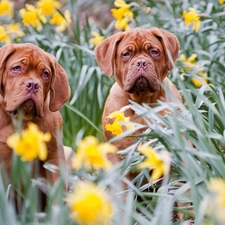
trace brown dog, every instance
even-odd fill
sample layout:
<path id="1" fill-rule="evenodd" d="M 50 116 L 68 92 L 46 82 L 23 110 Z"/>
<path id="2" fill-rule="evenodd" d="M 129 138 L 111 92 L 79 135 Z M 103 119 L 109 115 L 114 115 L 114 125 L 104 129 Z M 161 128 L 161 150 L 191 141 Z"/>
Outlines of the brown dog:
<path id="1" fill-rule="evenodd" d="M 50 132 L 52 137 L 50 142 L 47 143 L 48 152 L 47 161 L 51 164 L 58 165 L 60 158 L 64 159 L 62 140 L 57 134 L 57 130 L 62 130 L 62 118 L 59 110 L 68 99 L 69 101 L 70 93 L 67 76 L 63 68 L 58 64 L 53 56 L 36 46 L 35 45 L 26 43 L 27 44 L 11 44 L 3 46 L 0 50 L 0 124 L 0 161 L 9 171 L 11 166 L 12 149 L 9 148 L 6 143 L 7 138 L 15 131 L 11 120 L 18 117 L 18 111 L 23 111 L 23 128 L 26 128 L 28 122 L 32 122 L 38 125 L 39 129 L 44 132 Z M 47 177 L 46 171 L 41 165 L 45 162 L 40 162 L 40 176 Z M 57 176 L 56 174 L 51 174 L 52 181 L 54 182 Z"/>
<path id="2" fill-rule="evenodd" d="M 118 111 L 128 104 L 130 99 L 140 104 L 144 103 L 151 104 L 157 103 L 158 100 L 165 101 L 172 101 L 166 94 L 161 85 L 162 84 L 168 88 L 181 103 L 182 99 L 178 91 L 175 86 L 167 77 L 168 72 L 173 68 L 174 63 L 177 58 L 179 50 L 179 42 L 175 35 L 167 31 L 156 28 L 148 29 L 140 28 L 136 28 L 128 31 L 117 33 L 106 39 L 96 46 L 95 53 L 97 62 L 108 77 L 114 75 L 116 81 L 112 87 L 109 95 L 106 101 L 102 117 L 102 124 L 105 138 L 107 141 L 114 137 L 111 133 L 105 129 L 106 124 L 111 123 L 112 119 L 106 117 L 115 111 Z M 125 138 L 113 143 L 120 149 L 124 149 L 133 143 L 135 138 Z M 138 118 L 134 111 L 129 109 L 124 112 L 126 117 L 130 117 L 130 120 L 142 124 L 146 124 L 142 118 Z M 114 155 L 109 155 L 110 160 L 117 163 L 120 159 Z M 133 177 L 130 173 L 128 177 Z M 182 218 L 183 214 L 178 217 Z M 160 112 L 163 116 L 164 112 Z"/>
<path id="3" fill-rule="evenodd" d="M 178 99 L 182 101 L 179 93 L 175 86 L 167 77 L 168 72 L 173 68 L 173 63 L 170 58 L 175 61 L 178 55 L 179 49 L 179 43 L 176 37 L 172 33 L 156 28 L 148 29 L 140 28 L 136 28 L 128 31 L 117 33 L 106 39 L 96 46 L 95 51 L 97 62 L 106 75 L 110 76 L 114 75 L 116 82 L 112 87 L 109 95 L 106 101 L 102 118 L 102 122 L 105 138 L 106 140 L 110 140 L 113 136 L 110 132 L 105 129 L 105 125 L 112 121 L 106 117 L 114 111 L 118 111 L 125 106 L 129 104 L 129 100 L 132 100 L 140 104 L 145 103 L 155 103 L 159 100 L 164 101 L 168 101 L 168 97 L 160 84 L 161 83 L 167 86 Z M 131 144 L 135 140 L 131 138 L 126 138 L 114 143 L 118 148 L 123 149 Z M 125 111 L 125 116 L 130 117 L 130 120 L 144 125 L 144 120 L 140 118 L 138 120 L 134 111 L 130 109 Z"/>

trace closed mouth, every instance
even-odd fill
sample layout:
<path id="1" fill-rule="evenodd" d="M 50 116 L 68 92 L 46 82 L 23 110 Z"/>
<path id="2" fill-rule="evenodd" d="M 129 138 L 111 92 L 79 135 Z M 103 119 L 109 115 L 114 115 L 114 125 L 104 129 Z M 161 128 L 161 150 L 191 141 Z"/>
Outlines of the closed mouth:
<path id="1" fill-rule="evenodd" d="M 143 76 L 141 76 L 135 80 L 134 84 L 126 89 L 124 90 L 129 93 L 134 93 L 134 92 L 138 93 L 145 92 L 149 92 L 154 93 L 155 91 L 151 86 L 148 80 Z"/>
<path id="2" fill-rule="evenodd" d="M 18 115 L 19 112 L 23 112 L 21 113 L 25 115 L 29 115 L 33 117 L 38 117 L 37 108 L 37 107 L 34 100 L 32 99 L 27 99 L 21 103 L 17 108 L 13 110 L 7 111 L 10 115 L 14 116 Z"/>

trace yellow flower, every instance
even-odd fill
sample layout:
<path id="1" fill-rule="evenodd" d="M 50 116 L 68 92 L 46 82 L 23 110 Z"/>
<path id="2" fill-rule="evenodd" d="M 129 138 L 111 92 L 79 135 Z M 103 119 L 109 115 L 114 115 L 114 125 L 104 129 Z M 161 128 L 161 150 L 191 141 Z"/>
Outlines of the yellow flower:
<path id="1" fill-rule="evenodd" d="M 52 16 L 55 12 L 56 10 L 60 9 L 61 5 L 61 3 L 59 1 L 55 0 L 39 0 L 37 3 L 37 7 L 39 7 L 40 8 L 43 15 L 48 16 Z"/>
<path id="2" fill-rule="evenodd" d="M 141 162 L 138 166 L 139 169 L 147 168 L 151 168 L 152 169 L 151 180 L 153 180 L 153 181 L 158 179 L 169 172 L 170 164 L 170 157 L 169 153 L 165 151 L 160 153 L 157 153 L 154 149 L 149 146 L 141 145 L 138 149 L 139 152 L 146 156 L 146 157 L 143 162 Z"/>
<path id="3" fill-rule="evenodd" d="M 6 44 L 10 43 L 10 38 L 5 28 L 6 27 L 4 27 L 0 25 L 0 42 L 5 42 Z"/>
<path id="4" fill-rule="evenodd" d="M 78 142 L 77 147 L 77 151 L 73 159 L 72 164 L 73 169 L 78 169 L 82 168 L 82 166 L 88 170 L 93 168 L 97 170 L 100 169 L 104 169 L 106 170 L 111 168 L 111 163 L 107 158 L 107 153 L 114 153 L 118 150 L 117 149 L 114 145 L 106 143 L 99 143 L 98 139 L 96 137 L 92 136 L 88 136 Z"/>
<path id="5" fill-rule="evenodd" d="M 218 0 L 219 4 L 223 4 L 224 2 L 224 0 Z"/>
<path id="6" fill-rule="evenodd" d="M 122 124 L 119 123 L 122 122 L 129 122 L 130 118 L 131 117 L 126 117 L 124 116 L 124 112 L 116 111 L 112 113 L 109 116 L 105 117 L 111 119 L 115 118 L 114 122 L 111 124 L 106 124 L 105 129 L 109 131 L 113 134 L 115 135 L 119 135 L 119 134 L 123 133 Z M 125 125 L 127 129 L 132 129 L 133 127 L 133 125 Z"/>
<path id="7" fill-rule="evenodd" d="M 111 119 L 115 118 L 116 121 L 126 121 L 124 120 L 129 121 L 129 117 L 125 117 L 124 114 L 124 112 L 116 111 L 113 112 L 105 118 L 110 118 Z"/>
<path id="8" fill-rule="evenodd" d="M 37 125 L 32 123 L 29 123 L 27 129 L 24 130 L 20 133 L 15 133 L 8 137 L 7 141 L 7 145 L 11 148 L 21 157 L 23 161 L 33 161 L 37 156 L 40 160 L 44 161 L 47 157 L 47 148 L 45 142 L 49 142 L 51 138 L 51 137 L 50 133 L 44 133 L 40 131 L 39 130 Z"/>
<path id="9" fill-rule="evenodd" d="M 55 13 L 50 21 L 50 24 L 55 25 L 56 25 L 56 30 L 60 32 L 64 31 L 68 26 L 71 22 L 71 15 L 69 10 L 65 10 L 64 16 L 63 16 L 58 12 Z"/>
<path id="10" fill-rule="evenodd" d="M 197 66 L 195 59 L 196 61 L 197 55 L 198 54 L 193 54 L 188 58 L 183 54 L 181 54 L 179 58 L 180 58 L 180 59 L 183 63 L 185 68 L 189 70 L 196 69 L 200 66 L 198 64 Z M 203 83 L 203 82 L 207 82 L 207 75 L 208 77 L 207 73 L 202 72 L 204 71 L 199 71 L 198 74 L 200 76 L 197 80 L 197 78 L 192 78 L 192 80 L 193 84 L 197 87 L 201 87 Z M 184 73 L 183 69 L 182 71 L 181 69 L 181 73 Z"/>
<path id="11" fill-rule="evenodd" d="M 21 9 L 20 12 L 21 15 L 23 20 L 22 21 L 25 26 L 30 26 L 30 25 L 38 30 L 41 30 L 42 26 L 41 22 L 44 23 L 47 21 L 44 15 L 42 14 L 40 9 L 36 8 L 32 5 L 28 4 L 26 4 L 26 9 Z"/>
<path id="12" fill-rule="evenodd" d="M 189 70 L 193 69 L 194 65 L 195 63 L 196 65 L 196 61 L 195 61 L 197 57 L 197 54 L 193 53 L 195 54 L 192 54 L 189 58 L 185 58 L 187 57 L 183 54 L 181 54 L 179 58 L 180 58 L 180 59 L 183 63 L 185 68 Z"/>
<path id="13" fill-rule="evenodd" d="M 88 225 L 97 225 L 102 224 L 102 225 L 106 222 L 111 219 L 113 212 L 113 207 L 109 197 L 106 192 L 99 187 L 94 184 L 87 181 L 80 181 L 75 184 L 75 185 L 72 193 L 68 194 L 67 199 L 68 204 L 70 209 L 72 218 L 79 224 Z"/>
<path id="14" fill-rule="evenodd" d="M 133 18 L 134 17 L 133 13 L 130 9 L 130 7 L 128 4 L 127 6 L 119 8 L 120 9 L 111 9 L 111 11 L 116 20 L 117 20 L 115 24 L 115 28 L 121 30 L 126 30 L 130 29 L 129 24 L 129 23 Z"/>
<path id="15" fill-rule="evenodd" d="M 125 31 L 130 29 L 129 23 L 129 19 L 126 17 L 120 20 L 117 20 L 115 24 L 115 28 L 119 30 L 125 30 Z"/>
<path id="16" fill-rule="evenodd" d="M 93 44 L 95 46 L 100 43 L 100 42 L 104 40 L 104 36 L 102 36 L 98 33 L 94 31 L 91 32 L 91 33 L 93 37 L 94 38 L 92 38 L 88 41 Z"/>
<path id="17" fill-rule="evenodd" d="M 12 23 L 8 25 L 7 24 L 6 29 L 8 33 L 11 37 L 12 38 L 16 39 L 19 38 L 23 37 L 25 35 L 23 31 L 22 32 L 21 27 L 19 23 Z"/>
<path id="18" fill-rule="evenodd" d="M 0 16 L 8 16 L 12 18 L 14 13 L 13 12 L 13 7 L 14 7 L 12 2 L 8 0 L 1 0 L 0 3 Z"/>
<path id="19" fill-rule="evenodd" d="M 193 84 L 197 87 L 201 87 L 203 83 L 207 83 L 207 75 L 208 77 L 207 73 L 202 72 L 204 71 L 199 71 L 198 74 L 199 75 L 201 76 L 198 78 L 192 78 L 192 80 Z"/>
<path id="20" fill-rule="evenodd" d="M 119 9 L 111 9 L 111 11 L 116 20 L 115 27 L 117 29 L 122 30 L 126 30 L 130 29 L 129 24 L 133 18 L 134 16 L 133 12 L 130 9 L 131 5 L 126 3 L 124 0 L 115 0 L 114 5 Z"/>
<path id="21" fill-rule="evenodd" d="M 224 224 L 225 218 L 225 213 L 224 215 L 225 207 L 225 180 L 221 178 L 212 178 L 208 184 L 209 185 L 207 185 L 212 195 L 210 196 L 209 207 L 209 213 L 210 213 L 219 221 L 217 222 L 221 222 L 221 224 Z"/>
<path id="22" fill-rule="evenodd" d="M 122 125 L 118 123 L 115 123 L 115 122 L 111 124 L 106 124 L 105 128 L 108 132 L 109 131 L 114 135 L 118 135 L 122 133 L 123 133 Z"/>
<path id="23" fill-rule="evenodd" d="M 194 8 L 189 8 L 189 12 L 188 13 L 185 11 L 183 11 L 183 16 L 185 21 L 185 25 L 187 26 L 191 23 L 193 23 L 193 30 L 197 32 L 200 28 L 200 15 L 196 13 Z"/>

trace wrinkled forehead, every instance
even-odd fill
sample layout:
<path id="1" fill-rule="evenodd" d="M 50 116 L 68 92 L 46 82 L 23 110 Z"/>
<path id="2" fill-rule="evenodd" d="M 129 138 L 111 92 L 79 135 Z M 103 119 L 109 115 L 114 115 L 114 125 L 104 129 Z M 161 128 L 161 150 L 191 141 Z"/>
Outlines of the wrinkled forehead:
<path id="1" fill-rule="evenodd" d="M 11 55 L 9 57 L 7 61 L 6 65 L 10 65 L 19 62 L 21 62 L 30 66 L 34 67 L 42 63 L 49 65 L 50 63 L 50 59 L 48 54 L 42 50 L 41 49 L 25 47 L 17 47 L 15 52 Z"/>
<path id="2" fill-rule="evenodd" d="M 122 40 L 119 44 L 119 48 L 121 49 L 125 49 L 130 47 L 132 46 L 136 50 L 145 48 L 149 48 L 153 47 L 163 50 L 163 47 L 161 42 L 160 41 L 151 31 L 143 29 L 139 29 L 141 30 L 131 30 L 130 32 L 126 32 L 123 39 Z"/>

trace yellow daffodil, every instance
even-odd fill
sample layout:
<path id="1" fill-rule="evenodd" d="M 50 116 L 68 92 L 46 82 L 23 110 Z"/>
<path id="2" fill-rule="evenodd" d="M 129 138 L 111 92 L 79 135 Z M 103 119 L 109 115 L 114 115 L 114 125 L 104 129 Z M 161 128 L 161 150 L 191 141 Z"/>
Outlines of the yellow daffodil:
<path id="1" fill-rule="evenodd" d="M 170 157 L 169 153 L 165 151 L 163 152 L 157 153 L 154 149 L 149 146 L 141 145 L 137 150 L 145 156 L 147 156 L 146 157 L 143 162 L 141 162 L 138 166 L 139 169 L 148 168 L 152 169 L 151 180 L 153 180 L 153 181 L 158 179 L 169 172 L 170 161 Z"/>
<path id="2" fill-rule="evenodd" d="M 10 43 L 10 38 L 5 28 L 6 27 L 4 27 L 0 25 L 0 42 L 5 42 L 6 44 Z"/>
<path id="3" fill-rule="evenodd" d="M 15 133 L 8 137 L 7 141 L 7 145 L 11 148 L 21 157 L 23 161 L 33 161 L 37 156 L 40 160 L 44 161 L 47 157 L 47 150 L 46 143 L 44 142 L 49 142 L 51 138 L 51 137 L 50 133 L 44 133 L 40 131 L 39 130 L 37 125 L 32 123 L 29 123 L 27 129 L 24 130 L 20 133 Z"/>
<path id="4" fill-rule="evenodd" d="M 113 15 L 114 15 L 116 19 L 120 20 L 124 18 L 131 19 L 135 16 L 134 15 L 132 11 L 131 12 L 130 8 L 126 7 L 122 7 L 122 8 L 117 9 Z"/>
<path id="5" fill-rule="evenodd" d="M 92 31 L 91 33 L 93 37 L 94 38 L 92 38 L 88 41 L 93 44 L 95 46 L 104 40 L 104 36 L 101 36 L 98 32 Z"/>
<path id="6" fill-rule="evenodd" d="M 193 69 L 193 68 L 196 63 L 197 54 L 193 53 L 195 54 L 192 54 L 189 58 L 185 58 L 187 57 L 183 54 L 181 54 L 179 58 L 180 58 L 180 59 L 184 65 L 185 68 L 189 70 Z"/>
<path id="7" fill-rule="evenodd" d="M 67 199 L 71 214 L 71 216 L 78 224 L 87 225 L 97 225 L 104 224 L 111 219 L 113 212 L 113 207 L 109 197 L 106 192 L 96 185 L 87 181 L 80 181 L 75 184 L 75 185 L 72 193 L 68 194 Z"/>
<path id="8" fill-rule="evenodd" d="M 114 5 L 119 9 L 111 9 L 111 11 L 115 19 L 116 19 L 115 28 L 121 30 L 126 30 L 130 29 L 129 24 L 132 20 L 134 16 L 133 12 L 130 10 L 131 4 L 127 4 L 124 0 L 116 0 L 114 3 Z"/>
<path id="9" fill-rule="evenodd" d="M 111 124 L 106 124 L 105 129 L 109 131 L 113 134 L 115 135 L 119 135 L 119 134 L 123 133 L 123 125 L 119 123 L 122 122 L 129 122 L 130 118 L 131 117 L 126 117 L 124 116 L 124 112 L 116 111 L 112 113 L 108 116 L 105 118 L 114 119 L 114 122 Z M 133 127 L 133 125 L 125 125 L 127 129 L 132 129 Z"/>
<path id="10" fill-rule="evenodd" d="M 105 118 L 107 118 L 111 119 L 115 118 L 116 121 L 129 121 L 129 117 L 125 117 L 124 114 L 124 112 L 116 111 L 113 112 L 109 115 Z"/>
<path id="11" fill-rule="evenodd" d="M 25 26 L 31 26 L 37 29 L 37 30 L 41 30 L 42 26 L 41 22 L 44 23 L 46 23 L 46 17 L 42 14 L 40 9 L 36 8 L 33 5 L 27 4 L 25 5 L 26 9 L 21 9 L 20 12 L 21 15 L 23 20 L 22 21 Z"/>
<path id="12" fill-rule="evenodd" d="M 196 62 L 197 54 L 193 53 L 195 54 L 193 54 L 188 58 L 183 54 L 181 54 L 179 58 L 180 58 L 180 59 L 183 63 L 185 68 L 189 70 L 198 69 L 199 65 Z M 207 73 L 202 72 L 204 71 L 199 71 L 198 73 L 199 77 L 198 79 L 196 78 L 192 78 L 192 80 L 193 84 L 197 87 L 201 87 L 204 82 L 207 82 L 207 75 L 208 77 Z M 181 69 L 181 73 L 184 73 L 183 69 L 182 71 Z"/>
<path id="13" fill-rule="evenodd" d="M 0 3 L 0 16 L 10 16 L 8 17 L 12 18 L 14 13 L 13 10 L 14 6 L 12 2 L 8 0 L 1 0 Z"/>
<path id="14" fill-rule="evenodd" d="M 55 12 L 55 11 L 60 9 L 61 5 L 61 3 L 59 1 L 55 0 L 39 0 L 37 3 L 37 7 L 39 7 L 40 8 L 43 15 L 48 16 L 52 16 Z"/>
<path id="15" fill-rule="evenodd" d="M 183 11 L 183 16 L 185 21 L 185 25 L 187 26 L 191 23 L 193 23 L 193 30 L 197 32 L 200 28 L 200 15 L 196 13 L 194 8 L 189 8 L 189 12 Z"/>
<path id="16" fill-rule="evenodd" d="M 128 30 L 130 29 L 129 24 L 133 18 L 134 16 L 133 12 L 130 9 L 130 7 L 122 7 L 118 9 L 111 9 L 111 11 L 115 19 L 116 19 L 115 28 L 121 30 Z"/>
<path id="17" fill-rule="evenodd" d="M 115 122 L 111 124 L 106 124 L 105 128 L 108 132 L 109 131 L 114 135 L 118 135 L 122 133 L 123 133 L 122 125 L 118 123 L 115 123 Z"/>
<path id="18" fill-rule="evenodd" d="M 197 87 L 200 87 L 204 84 L 202 83 L 207 83 L 207 75 L 208 77 L 207 73 L 202 72 L 204 71 L 200 71 L 198 72 L 199 78 L 192 78 L 192 80 L 193 84 Z"/>
<path id="19" fill-rule="evenodd" d="M 224 0 L 218 0 L 219 4 L 224 4 Z"/>
<path id="20" fill-rule="evenodd" d="M 58 12 L 55 13 L 50 21 L 50 24 L 55 25 L 56 25 L 56 30 L 60 32 L 64 31 L 69 25 L 71 22 L 71 15 L 69 10 L 65 10 L 64 16 L 63 16 Z"/>
<path id="21" fill-rule="evenodd" d="M 88 136 L 78 142 L 77 146 L 77 150 L 72 162 L 72 165 L 73 169 L 79 169 L 83 167 L 87 169 L 87 170 L 92 169 L 96 169 L 96 170 L 100 169 L 104 169 L 106 170 L 111 168 L 111 163 L 107 158 L 107 153 L 114 153 L 118 150 L 117 149 L 114 145 L 106 143 L 99 143 L 98 139 L 96 137 L 92 136 Z"/>
<path id="22" fill-rule="evenodd" d="M 130 29 L 129 22 L 130 20 L 126 17 L 120 20 L 117 20 L 115 24 L 115 28 L 119 30 L 125 30 L 125 31 Z"/>
<path id="23" fill-rule="evenodd" d="M 207 186 L 211 193 L 210 198 L 209 204 L 209 208 L 208 210 L 211 215 L 216 218 L 219 223 L 217 224 L 224 224 L 225 218 L 225 213 L 224 215 L 225 207 L 225 180 L 221 178 L 212 178 L 208 184 Z"/>
<path id="24" fill-rule="evenodd" d="M 12 23 L 8 25 L 7 24 L 6 29 L 7 31 L 10 36 L 14 39 L 18 39 L 24 36 L 25 35 L 23 31 L 21 29 L 20 23 Z"/>

